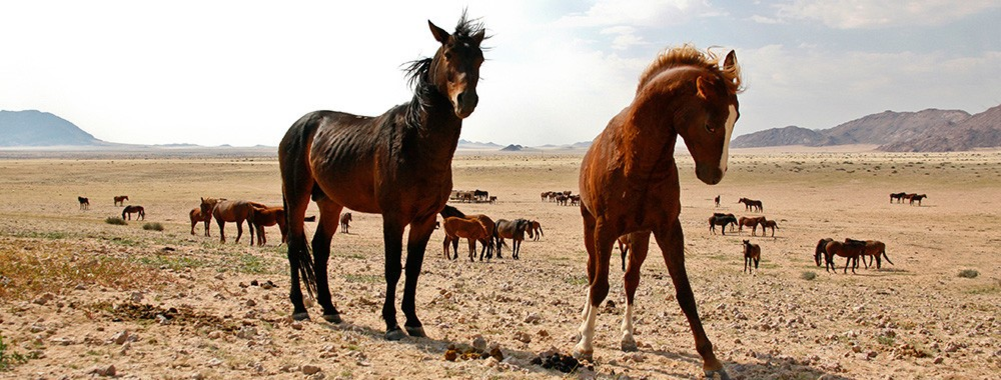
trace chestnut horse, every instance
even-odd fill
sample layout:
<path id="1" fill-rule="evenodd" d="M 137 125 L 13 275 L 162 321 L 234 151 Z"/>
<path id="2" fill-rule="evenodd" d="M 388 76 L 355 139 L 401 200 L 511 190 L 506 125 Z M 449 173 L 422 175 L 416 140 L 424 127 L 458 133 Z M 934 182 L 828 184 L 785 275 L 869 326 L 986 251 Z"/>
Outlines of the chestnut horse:
<path id="1" fill-rule="evenodd" d="M 749 240 L 742 240 L 743 244 L 744 268 L 744 273 L 753 273 L 753 270 L 750 268 L 753 260 L 753 269 L 758 269 L 758 265 L 760 260 L 761 250 L 759 245 L 750 243 Z"/>
<path id="2" fill-rule="evenodd" d="M 278 225 L 282 238 L 281 243 L 287 242 L 287 227 L 284 208 L 280 206 L 277 207 L 254 208 L 249 222 L 256 228 L 258 246 L 264 246 L 267 241 L 264 227 L 268 227 Z M 251 246 L 254 244 L 253 239 L 251 239 Z"/>
<path id="3" fill-rule="evenodd" d="M 773 220 L 765 220 L 761 223 L 763 232 L 762 231 L 763 237 L 766 232 L 766 228 L 771 228 L 772 232 L 770 237 L 774 237 L 775 233 L 775 230 L 778 229 L 777 222 Z"/>
<path id="4" fill-rule="evenodd" d="M 226 222 L 235 222 L 237 226 L 237 236 L 234 242 L 239 243 L 239 240 L 242 236 L 243 230 L 242 226 L 244 221 L 248 221 L 248 229 L 250 233 L 251 243 L 253 243 L 255 230 L 252 218 L 252 214 L 255 208 L 264 208 L 268 207 L 259 203 L 238 200 L 233 201 L 222 199 L 203 198 L 203 202 L 201 205 L 202 212 L 212 216 L 219 227 L 220 233 L 220 242 L 225 244 L 225 237 L 224 228 Z"/>
<path id="5" fill-rule="evenodd" d="M 144 220 L 145 216 L 145 212 L 143 206 L 138 206 L 128 205 L 123 209 L 121 219 L 125 220 L 127 215 L 129 220 L 131 220 L 131 214 L 135 213 L 139 215 L 137 215 L 137 220 Z"/>
<path id="6" fill-rule="evenodd" d="M 490 238 L 486 226 L 479 220 L 474 218 L 452 217 L 447 217 L 444 221 L 444 226 L 446 237 L 443 243 L 443 251 L 446 259 L 458 259 L 458 242 L 460 238 L 467 238 L 469 246 L 469 257 L 471 262 L 475 261 L 476 241 L 485 241 Z M 450 257 L 449 252 L 449 246 L 450 242 L 453 246 L 455 253 L 455 257 Z M 484 244 L 479 258 L 482 262 L 483 256 L 483 252 L 487 250 L 488 244 Z"/>
<path id="7" fill-rule="evenodd" d="M 191 235 L 195 235 L 195 227 L 198 222 L 204 222 L 204 236 L 210 236 L 209 222 L 211 219 L 211 213 L 202 213 L 201 207 L 197 207 L 192 209 L 189 213 L 191 224 Z"/>
<path id="8" fill-rule="evenodd" d="M 451 162 L 460 134 L 463 119 L 471 115 L 479 101 L 476 91 L 480 67 L 484 59 L 480 45 L 486 36 L 482 24 L 468 19 L 464 11 L 452 35 L 428 21 L 431 33 L 440 45 L 434 56 L 411 63 L 408 70 L 414 93 L 412 100 L 375 118 L 331 111 L 317 111 L 305 115 L 291 126 L 279 145 L 279 161 L 290 234 L 288 256 L 290 264 L 292 316 L 296 321 L 309 318 L 300 287 L 300 278 L 311 295 L 315 294 L 326 321 L 339 323 L 342 319 L 331 301 L 327 270 L 332 236 L 338 227 L 338 216 L 343 208 L 382 215 L 385 252 L 386 296 L 382 311 L 387 340 L 399 340 L 407 336 L 426 337 L 423 327 L 416 313 L 416 289 L 427 244 L 434 229 L 437 214 L 447 202 L 452 188 Z M 406 333 L 398 326 L 395 301 L 397 285 L 403 270 L 401 261 L 404 229 L 408 226 L 406 273 L 402 302 Z M 312 258 L 306 241 L 303 219 L 311 198 L 315 200 L 320 211 L 320 219 L 312 241 Z M 372 93 L 374 89 L 362 88 L 359 93 Z"/>
<path id="9" fill-rule="evenodd" d="M 340 224 L 341 232 L 345 234 L 349 234 L 350 223 L 353 219 L 351 212 L 344 212 L 340 217 Z"/>
<path id="10" fill-rule="evenodd" d="M 890 260 L 886 254 L 886 248 L 883 242 L 875 240 L 869 240 L 863 241 L 846 238 L 845 242 L 848 243 L 864 244 L 865 248 L 862 254 L 862 262 L 866 264 L 867 269 L 871 265 L 871 261 L 875 261 L 875 265 L 877 269 L 881 269 L 881 262 L 884 257 L 889 264 L 894 265 Z M 871 257 L 870 262 L 866 262 L 866 256 Z"/>
<path id="11" fill-rule="evenodd" d="M 116 206 L 120 206 L 118 205 L 124 206 L 124 201 L 130 200 L 129 199 L 127 195 L 122 195 L 120 196 L 116 196 L 112 199 L 114 199 L 114 205 Z"/>
<path id="12" fill-rule="evenodd" d="M 534 241 L 539 241 L 540 237 L 544 236 L 542 228 L 540 222 L 531 219 L 529 228 L 527 230 L 529 237 Z"/>
<path id="13" fill-rule="evenodd" d="M 702 52 L 688 45 L 661 53 L 642 75 L 633 102 L 610 120 L 604 131 L 597 136 L 582 161 L 579 182 L 589 285 L 588 297 L 583 312 L 584 320 L 579 329 L 581 339 L 572 352 L 578 358 L 592 358 L 598 307 L 609 292 L 608 280 L 611 251 L 617 238 L 631 233 L 632 244 L 625 280 L 627 304 L 623 319 L 621 347 L 625 350 L 637 350 L 633 334 L 634 295 L 639 282 L 641 266 L 646 257 L 651 232 L 661 249 L 676 291 L 676 297 L 690 325 L 697 350 L 703 359 L 703 369 L 709 377 L 718 372 L 723 378 L 728 378 L 722 364 L 717 358 L 702 325 L 684 264 L 684 238 L 680 221 L 680 185 L 673 150 L 680 134 L 695 162 L 695 174 L 702 182 L 712 185 L 719 183 L 727 169 L 729 139 L 739 114 L 737 97 L 741 80 L 735 54 L 731 50 L 720 67 L 720 59 L 712 52 Z"/>
<path id="14" fill-rule="evenodd" d="M 468 219 L 475 219 L 482 223 L 487 233 L 484 237 L 478 240 L 486 249 L 486 256 L 488 259 L 493 257 L 493 252 L 495 248 L 496 228 L 495 222 L 488 216 L 481 214 L 466 214 L 454 207 L 446 204 L 439 213 L 443 218 L 454 217 L 458 217 Z M 453 241 L 453 249 L 457 250 L 458 240 Z M 480 260 L 483 260 L 483 252 L 481 252 Z M 474 242 L 471 242 L 475 246 Z"/>
<path id="15" fill-rule="evenodd" d="M 767 220 L 763 217 L 740 217 L 738 221 L 738 233 L 742 232 L 743 227 L 747 226 L 752 228 L 752 236 L 755 236 L 756 232 L 756 229 L 759 224 L 764 224 Z M 763 235 L 764 233 L 764 225 L 763 228 Z"/>
<path id="16" fill-rule="evenodd" d="M 858 264 L 859 257 L 863 255 L 865 248 L 865 242 L 841 242 L 832 240 L 826 244 L 825 249 L 826 253 L 825 256 L 827 264 L 824 269 L 836 271 L 836 268 L 833 259 L 835 255 L 847 258 L 844 273 L 846 274 L 849 266 L 852 267 L 853 274 L 856 274 L 855 269 Z"/>

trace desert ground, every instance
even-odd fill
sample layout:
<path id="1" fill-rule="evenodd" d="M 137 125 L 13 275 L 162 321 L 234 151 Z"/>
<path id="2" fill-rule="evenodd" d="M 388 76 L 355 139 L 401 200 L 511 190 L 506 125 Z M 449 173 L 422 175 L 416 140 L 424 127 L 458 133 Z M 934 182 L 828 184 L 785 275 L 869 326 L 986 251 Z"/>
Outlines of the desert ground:
<path id="1" fill-rule="evenodd" d="M 578 378 L 639 379 L 701 378 L 701 363 L 657 246 L 651 247 L 637 295 L 637 352 L 619 351 L 624 300 L 617 250 L 613 252 L 610 302 L 600 308 L 593 367 L 568 374 L 531 363 L 542 352 L 571 352 L 587 289 L 580 209 L 540 200 L 541 191 L 576 190 L 581 152 L 508 153 L 460 152 L 453 161 L 455 189 L 484 189 L 499 198 L 495 204 L 449 203 L 468 213 L 484 213 L 495 219 L 526 218 L 541 221 L 545 235 L 538 241 L 525 241 L 517 261 L 506 247 L 501 258 L 488 261 L 446 260 L 442 255 L 443 231 L 436 231 L 427 250 L 417 297 L 418 311 L 429 337 L 387 342 L 380 313 L 385 291 L 380 216 L 356 213 L 349 233 L 335 235 L 329 272 L 334 301 L 345 321 L 337 325 L 322 321 L 320 308 L 311 306 L 312 321 L 292 322 L 287 262 L 277 227 L 268 228 L 268 245 L 250 248 L 247 231 L 236 245 L 234 225 L 226 225 L 227 242 L 221 245 L 216 224 L 207 238 L 199 225 L 191 236 L 188 213 L 205 196 L 281 204 L 279 169 L 274 155 L 205 157 L 113 156 L 2 158 L 0 166 L 0 378 L 33 379 L 121 378 L 126 379 L 523 379 Z M 992 379 L 1001 371 L 1001 226 L 1001 151 L 932 154 L 886 154 L 861 149 L 823 152 L 809 149 L 778 151 L 760 150 L 732 151 L 729 173 L 718 186 L 704 185 L 695 178 L 691 158 L 679 151 L 687 266 L 703 323 L 718 355 L 734 379 Z M 814 245 L 823 237 L 883 240 L 893 264 L 845 273 L 843 259 L 837 259 L 838 271 L 831 274 L 813 262 Z M 767 216 L 780 225 L 774 237 L 709 233 L 707 219 L 714 212 Z M 146 220 L 116 226 L 105 221 L 122 213 L 111 198 L 128 194 L 129 204 L 145 206 Z M 445 360 L 449 346 L 467 354 L 475 342 L 498 347 L 503 358 Z M 742 238 L 762 246 L 762 260 L 755 274 L 743 273 Z M 922 205 L 890 204 L 888 194 L 896 192 L 927 193 Z M 736 200 L 741 197 L 763 200 L 763 213 L 749 213 Z M 80 211 L 76 196 L 90 197 L 90 210 Z"/>

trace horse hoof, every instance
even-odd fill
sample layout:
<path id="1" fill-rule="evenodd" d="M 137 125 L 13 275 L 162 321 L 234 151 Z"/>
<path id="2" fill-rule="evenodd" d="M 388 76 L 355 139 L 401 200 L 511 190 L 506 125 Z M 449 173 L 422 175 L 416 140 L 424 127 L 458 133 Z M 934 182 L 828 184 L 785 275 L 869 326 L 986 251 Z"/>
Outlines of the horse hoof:
<path id="1" fill-rule="evenodd" d="M 294 313 L 292 316 L 293 320 L 297 321 L 308 320 L 310 319 L 309 316 L 308 312 L 300 312 L 298 313 Z"/>
<path id="2" fill-rule="evenodd" d="M 338 324 L 342 323 L 342 320 L 339 314 L 325 314 L 324 316 L 323 314 L 323 319 L 329 322 L 334 324 Z"/>
<path id="3" fill-rule="evenodd" d="M 582 350 L 579 346 L 574 348 L 572 356 L 579 360 L 585 360 L 593 362 L 593 350 Z"/>
<path id="4" fill-rule="evenodd" d="M 705 371 L 706 378 L 707 380 L 711 379 L 715 379 L 714 374 L 719 374 L 719 378 L 722 380 L 730 380 L 730 378 L 725 370 L 725 369 L 714 370 L 709 370 Z"/>
<path id="5" fill-rule="evenodd" d="M 638 351 L 638 347 L 636 342 L 634 341 L 636 340 L 623 340 L 621 343 L 621 350 L 625 352 L 633 352 Z"/>
<path id="6" fill-rule="evenodd" d="M 407 332 L 407 334 L 413 337 L 426 338 L 427 336 L 422 326 L 413 327 L 407 326 L 405 328 Z"/>
<path id="7" fill-rule="evenodd" d="M 386 340 L 391 341 L 397 341 L 401 340 L 407 336 L 401 329 L 397 327 L 397 328 L 387 331 L 385 335 Z"/>

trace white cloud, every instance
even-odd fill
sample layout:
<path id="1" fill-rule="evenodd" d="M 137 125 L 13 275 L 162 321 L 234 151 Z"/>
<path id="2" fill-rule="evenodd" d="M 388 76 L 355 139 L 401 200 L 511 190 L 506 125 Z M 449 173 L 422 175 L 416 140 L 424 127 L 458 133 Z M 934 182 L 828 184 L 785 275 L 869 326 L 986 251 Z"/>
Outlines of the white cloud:
<path id="1" fill-rule="evenodd" d="M 567 27 L 598 27 L 624 24 L 647 27 L 684 24 L 694 17 L 720 15 L 721 11 L 715 9 L 705 0 L 598 0 L 587 12 L 568 15 L 561 18 L 556 24 Z"/>
<path id="2" fill-rule="evenodd" d="M 602 29 L 600 33 L 604 35 L 615 35 L 611 47 L 617 50 L 625 50 L 631 47 L 641 45 L 649 45 L 642 37 L 637 34 L 637 29 L 629 26 L 616 26 Z"/>
<path id="3" fill-rule="evenodd" d="M 863 29 L 908 26 L 926 26 L 946 24 L 988 9 L 1001 7 L 1001 3 L 996 0 L 966 0 L 962 1 L 948 0 L 796 0 L 791 3 L 775 5 L 779 19 L 818 20 L 830 27 L 840 29 Z"/>

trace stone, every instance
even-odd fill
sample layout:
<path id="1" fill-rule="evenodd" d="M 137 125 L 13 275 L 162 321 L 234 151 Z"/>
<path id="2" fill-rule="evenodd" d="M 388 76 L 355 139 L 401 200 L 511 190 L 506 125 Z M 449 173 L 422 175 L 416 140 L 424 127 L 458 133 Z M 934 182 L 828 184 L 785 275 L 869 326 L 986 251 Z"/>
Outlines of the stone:
<path id="1" fill-rule="evenodd" d="M 321 372 L 321 368 L 317 366 L 313 365 L 303 365 L 301 368 L 302 373 L 308 376 L 311 375 Z"/>

